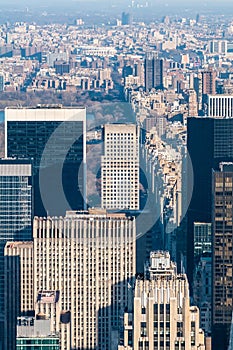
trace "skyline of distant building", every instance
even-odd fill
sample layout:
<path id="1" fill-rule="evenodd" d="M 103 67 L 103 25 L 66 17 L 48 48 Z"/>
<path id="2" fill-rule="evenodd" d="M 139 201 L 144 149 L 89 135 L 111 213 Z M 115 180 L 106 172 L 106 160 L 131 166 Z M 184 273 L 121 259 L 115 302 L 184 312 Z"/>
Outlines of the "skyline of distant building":
<path id="1" fill-rule="evenodd" d="M 4 136 L 4 111 L 0 112 L 0 152 L 6 156 L 22 159 L 33 167 L 31 176 L 19 176 L 9 181 L 10 170 L 0 173 L 0 207 L 3 218 L 0 222 L 0 308 L 4 305 L 4 313 L 0 311 L 0 350 L 23 350 L 28 347 L 58 347 L 62 350 L 116 350 L 120 339 L 120 350 L 205 350 L 221 350 L 233 350 L 232 292 L 233 180 L 231 165 L 218 166 L 222 162 L 233 163 L 233 19 L 230 1 L 208 1 L 208 6 L 168 0 L 168 4 L 144 0 L 120 0 L 111 6 L 110 2 L 87 2 L 60 4 L 46 6 L 3 5 L 0 12 L 0 105 L 5 111 L 5 141 Z M 34 236 L 26 237 L 30 191 L 32 192 L 31 220 L 35 213 Z M 121 123 L 121 130 L 105 133 L 103 126 Z M 100 203 L 100 191 L 102 208 L 89 208 L 96 203 Z M 90 201 L 86 204 L 86 182 Z M 152 262 L 144 267 L 144 261 L 150 257 Z M 99 152 L 104 136 L 102 159 Z M 231 342 L 227 347 L 231 322 Z M 130 241 L 136 235 L 136 248 Z M 88 150 L 88 168 L 86 172 L 86 154 Z M 15 209 L 23 213 L 20 217 L 15 214 Z M 131 122 L 133 133 L 127 131 Z M 6 342 L 2 349 L 3 334 Z"/>

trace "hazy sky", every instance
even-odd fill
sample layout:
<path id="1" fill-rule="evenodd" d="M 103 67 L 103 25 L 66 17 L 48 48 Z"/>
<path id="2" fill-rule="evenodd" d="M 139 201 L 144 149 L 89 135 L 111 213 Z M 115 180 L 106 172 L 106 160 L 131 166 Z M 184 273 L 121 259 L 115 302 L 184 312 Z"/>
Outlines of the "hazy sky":
<path id="1" fill-rule="evenodd" d="M 103 10 L 111 7 L 119 9 L 127 9 L 131 3 L 131 0 L 65 0 L 21 0 L 0 0 L 0 9 L 4 10 L 4 8 L 14 6 L 14 9 L 25 7 L 27 7 L 30 9 L 38 9 L 44 7 L 55 10 L 61 8 L 69 10 L 74 8 L 78 8 L 78 6 L 83 9 L 87 10 L 87 11 L 96 9 Z M 224 9 L 233 9 L 233 0 L 134 0 L 135 3 L 144 4 L 147 2 L 160 11 L 165 8 L 168 13 L 170 8 L 173 13 L 176 9 L 178 14 L 180 10 L 188 9 L 192 8 L 198 10 L 198 9 L 209 10 L 213 9 L 216 11 L 219 7 L 219 12 Z M 230 15 L 231 13 L 224 11 Z"/>
<path id="2" fill-rule="evenodd" d="M 130 9 L 129 6 L 133 0 L 42 0 L 0 0 L 0 24 L 7 22 L 11 23 L 19 21 L 32 22 L 37 22 L 38 24 L 59 23 L 74 23 L 74 18 L 83 17 L 87 25 L 101 24 L 110 22 L 116 18 L 120 18 L 122 11 L 131 11 L 135 20 L 143 21 L 146 23 L 163 18 L 165 15 L 172 16 L 178 16 L 194 18 L 197 14 L 210 15 L 223 15 L 227 17 L 233 16 L 233 0 L 134 0 L 135 4 L 141 4 L 145 6 L 146 2 L 153 7 L 145 8 L 138 8 Z"/>

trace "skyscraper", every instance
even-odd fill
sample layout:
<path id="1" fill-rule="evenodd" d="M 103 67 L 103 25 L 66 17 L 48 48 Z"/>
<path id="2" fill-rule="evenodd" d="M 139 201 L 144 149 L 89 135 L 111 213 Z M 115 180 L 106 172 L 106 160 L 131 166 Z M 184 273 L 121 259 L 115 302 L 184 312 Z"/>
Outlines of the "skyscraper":
<path id="1" fill-rule="evenodd" d="M 220 169 L 213 172 L 213 213 L 212 217 L 213 223 L 213 318 L 212 316 L 213 323 L 212 327 L 213 341 L 213 350 L 219 350 L 217 349 L 227 350 L 228 348 L 232 317 L 233 299 L 233 283 L 232 279 L 233 271 L 233 256 L 232 252 L 233 228 L 233 163 L 220 163 Z"/>
<path id="2" fill-rule="evenodd" d="M 4 350 L 12 349 L 16 349 L 16 335 L 17 317 L 28 315 L 32 315 L 34 310 L 33 276 L 33 242 L 22 242 L 7 242 L 4 251 L 4 264 L 5 284 L 4 303 L 5 309 L 4 332 Z"/>
<path id="3" fill-rule="evenodd" d="M 102 208 L 111 209 L 116 209 L 139 210 L 139 138 L 137 126 L 132 124 L 110 124 L 104 126 L 104 155 L 101 160 L 101 204 Z"/>
<path id="4" fill-rule="evenodd" d="M 37 296 L 39 291 L 59 291 L 59 303 L 61 312 L 69 311 L 71 315 L 71 347 L 77 349 L 94 349 L 98 348 L 102 350 L 114 348 L 114 344 L 118 342 L 120 327 L 124 310 L 128 303 L 128 286 L 135 277 L 135 246 L 136 242 L 135 221 L 134 217 L 127 217 L 123 214 L 110 214 L 103 210 L 92 210 L 88 212 L 69 212 L 65 218 L 35 218 L 34 223 L 34 298 L 38 300 Z M 54 332 L 60 328 L 59 320 L 53 314 L 52 310 L 53 301 L 36 304 L 36 313 L 45 313 L 48 317 L 53 318 Z M 60 329 L 61 341 L 61 350 L 70 350 L 70 336 L 68 331 Z"/>
<path id="5" fill-rule="evenodd" d="M 188 260 L 188 278 L 192 279 L 194 256 L 194 222 L 211 222 L 212 200 L 212 169 L 218 169 L 219 163 L 222 162 L 229 162 L 233 161 L 233 118 L 222 118 L 196 117 L 196 118 L 187 118 L 187 149 L 191 160 L 188 164 L 188 190 L 192 192 L 192 198 L 187 212 L 188 222 L 187 248 L 188 250 L 187 256 Z"/>
<path id="6" fill-rule="evenodd" d="M 20 349 L 30 345 L 31 350 L 36 344 L 41 346 L 47 344 L 46 349 L 56 345 L 60 342 L 60 335 L 66 333 L 66 339 L 70 340 L 70 320 L 69 313 L 61 309 L 60 290 L 39 290 L 34 286 L 37 286 L 35 282 L 40 278 L 40 271 L 34 263 L 34 250 L 35 246 L 33 242 L 7 242 L 5 248 L 4 253 L 5 293 L 4 297 L 5 305 L 4 340 L 4 350 L 15 349 Z M 43 327 L 47 322 L 48 315 L 50 314 L 49 333 L 47 327 Z M 70 350 L 70 342 L 69 340 L 63 348 L 67 350 Z M 44 323 L 35 321 L 40 318 L 43 319 Z M 51 345 L 47 339 L 50 332 Z M 49 259 L 49 254 L 47 250 L 47 259 Z M 63 276 L 61 276 L 61 283 L 63 283 Z M 40 327 L 35 327 L 40 324 Z"/>
<path id="7" fill-rule="evenodd" d="M 124 344 L 118 347 L 119 350 L 163 349 L 176 350 L 184 349 L 187 350 L 205 350 L 204 339 L 204 333 L 199 327 L 199 309 L 195 306 L 190 306 L 189 293 L 189 285 L 185 274 L 177 274 L 175 263 L 171 262 L 169 252 L 152 252 L 150 255 L 150 264 L 146 268 L 146 275 L 144 279 L 140 278 L 137 279 L 134 291 L 133 307 L 133 311 L 125 313 L 124 320 Z"/>
<path id="8" fill-rule="evenodd" d="M 123 12 L 122 15 L 122 21 L 121 19 L 122 25 L 131 25 L 132 23 L 132 17 L 130 13 Z"/>
<path id="9" fill-rule="evenodd" d="M 35 202 L 34 203 L 35 215 L 43 216 L 50 215 L 65 215 L 66 210 L 73 209 L 83 209 L 85 205 L 86 195 L 85 181 L 86 177 L 85 173 L 86 165 L 86 110 L 83 108 L 64 108 L 60 105 L 42 106 L 40 105 L 35 108 L 6 108 L 5 113 L 5 151 L 6 157 L 28 158 L 33 159 L 33 166 Z"/>
<path id="10" fill-rule="evenodd" d="M 3 323 L 5 319 L 4 312 L 4 252 L 4 247 L 7 241 L 22 240 L 32 240 L 32 218 L 33 214 L 32 209 L 32 165 L 30 161 L 24 160 L 4 159 L 6 160 L 1 159 L 0 162 L 0 239 L 0 335 L 1 335 L 0 339 L 3 339 L 3 332 L 4 328 Z"/>
<path id="11" fill-rule="evenodd" d="M 161 89 L 163 88 L 163 59 L 159 59 L 155 53 L 147 53 L 145 59 L 144 63 L 145 85 L 145 90 L 149 92 L 152 88 Z"/>

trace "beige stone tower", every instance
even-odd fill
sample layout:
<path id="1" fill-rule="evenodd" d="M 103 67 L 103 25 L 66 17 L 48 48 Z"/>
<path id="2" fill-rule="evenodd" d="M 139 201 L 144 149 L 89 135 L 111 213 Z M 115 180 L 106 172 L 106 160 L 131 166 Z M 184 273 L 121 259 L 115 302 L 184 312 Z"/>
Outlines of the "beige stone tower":
<path id="1" fill-rule="evenodd" d="M 189 293 L 189 285 L 185 274 L 177 274 L 175 263 L 170 261 L 170 256 L 168 252 L 152 252 L 150 255 L 150 262 L 145 270 L 145 277 L 142 279 L 138 278 L 135 287 L 134 292 L 133 313 L 125 313 L 124 320 L 124 343 L 117 348 L 120 350 L 166 350 L 205 350 L 204 339 L 204 333 L 199 327 L 199 309 L 195 306 L 190 306 Z"/>

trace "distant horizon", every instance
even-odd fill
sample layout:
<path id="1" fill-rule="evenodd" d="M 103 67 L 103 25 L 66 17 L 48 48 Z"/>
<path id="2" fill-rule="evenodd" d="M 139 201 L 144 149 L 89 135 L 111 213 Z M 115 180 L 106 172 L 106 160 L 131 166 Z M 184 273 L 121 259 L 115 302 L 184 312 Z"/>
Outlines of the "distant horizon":
<path id="1" fill-rule="evenodd" d="M 213 0 L 203 0 L 189 0 L 188 2 L 183 0 L 152 0 L 134 0 L 134 8 L 131 7 L 133 0 L 66 0 L 66 2 L 59 0 L 42 0 L 39 2 L 36 0 L 0 0 L 1 9 L 0 12 L 0 25 L 7 22 L 12 23 L 21 21 L 30 23 L 35 22 L 39 24 L 64 23 L 69 24 L 73 23 L 75 19 L 83 16 L 86 24 L 90 25 L 92 17 L 95 24 L 107 23 L 116 18 L 120 18 L 122 12 L 126 11 L 132 12 L 135 21 L 142 21 L 149 23 L 160 19 L 165 16 L 173 16 L 195 18 L 197 14 L 208 16 L 208 15 L 233 17 L 233 4 L 232 0 Z"/>
<path id="2" fill-rule="evenodd" d="M 219 6 L 225 5 L 229 5 L 233 6 L 232 0 L 214 0 L 214 4 L 212 0 L 189 0 L 188 3 L 184 0 L 175 0 L 175 4 L 173 0 L 134 0 L 134 3 L 137 4 L 142 5 L 146 3 L 150 4 L 150 6 L 159 6 L 166 7 L 170 6 L 175 7 L 179 5 L 186 7 L 189 7 L 195 5 L 195 7 L 200 5 L 201 7 L 210 6 L 215 8 Z M 38 0 L 19 0 L 21 1 L 13 0 L 0 0 L 0 5 L 17 5 L 17 7 L 28 6 L 32 8 L 35 7 L 40 7 L 45 6 L 49 7 L 55 5 L 64 5 L 64 2 L 61 0 L 51 0 L 47 1 L 45 0 L 41 0 L 38 4 Z M 112 5 L 118 5 L 127 7 L 131 5 L 131 0 L 87 0 L 66 0 L 65 6 L 73 5 L 79 3 L 86 4 L 91 3 L 95 3 L 99 5 L 105 4 Z"/>

